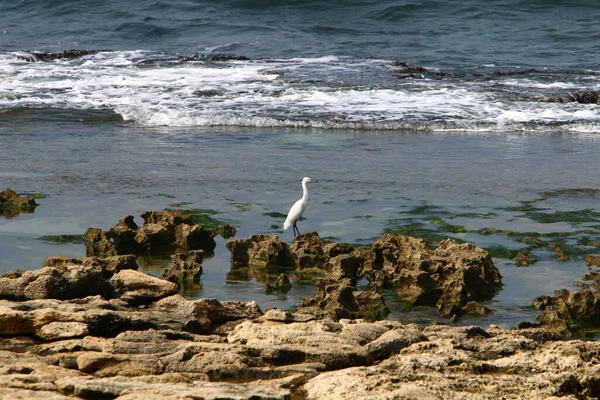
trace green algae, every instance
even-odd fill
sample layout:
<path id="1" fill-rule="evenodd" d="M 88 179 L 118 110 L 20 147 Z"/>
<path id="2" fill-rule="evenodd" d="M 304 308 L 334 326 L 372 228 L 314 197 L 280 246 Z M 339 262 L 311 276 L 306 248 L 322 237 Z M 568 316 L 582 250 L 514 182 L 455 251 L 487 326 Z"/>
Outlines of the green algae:
<path id="1" fill-rule="evenodd" d="M 274 218 L 286 218 L 287 216 L 287 215 L 282 213 L 273 211 L 273 212 L 262 213 L 264 214 L 262 215 L 268 216 Z"/>
<path id="2" fill-rule="evenodd" d="M 49 197 L 49 195 L 41 193 L 35 192 L 31 193 L 27 193 L 23 194 L 25 196 L 31 198 L 35 200 L 41 199 L 45 199 Z"/>
<path id="3" fill-rule="evenodd" d="M 199 208 L 181 209 L 167 208 L 166 211 L 179 211 L 183 214 L 191 217 L 191 222 L 194 224 L 198 224 L 207 229 L 217 233 L 223 237 L 228 238 L 233 236 L 236 234 L 231 230 L 235 230 L 232 226 L 225 222 L 214 218 L 213 215 L 222 214 L 222 212 L 216 210 Z"/>
<path id="4" fill-rule="evenodd" d="M 164 193 L 159 193 L 155 195 L 159 197 L 164 197 L 169 199 L 173 199 L 177 197 L 176 196 Z"/>
<path id="5" fill-rule="evenodd" d="M 84 243 L 83 235 L 79 234 L 62 234 L 60 235 L 49 235 L 43 236 L 36 238 L 39 240 L 50 242 L 65 244 L 70 243 Z"/>
<path id="6" fill-rule="evenodd" d="M 569 223 L 575 226 L 588 222 L 600 222 L 600 212 L 589 209 L 582 209 L 584 210 L 570 211 L 556 211 L 552 213 L 536 212 L 529 212 L 525 213 L 525 216 L 539 223 L 560 223 L 562 222 Z"/>

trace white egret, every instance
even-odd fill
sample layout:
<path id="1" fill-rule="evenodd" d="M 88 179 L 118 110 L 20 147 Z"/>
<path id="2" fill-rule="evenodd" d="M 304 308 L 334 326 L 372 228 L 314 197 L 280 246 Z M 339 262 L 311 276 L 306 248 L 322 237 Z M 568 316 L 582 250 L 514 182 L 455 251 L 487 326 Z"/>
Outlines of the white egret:
<path id="1" fill-rule="evenodd" d="M 288 229 L 290 225 L 293 225 L 294 238 L 296 234 L 301 235 L 296 225 L 298 220 L 303 214 L 306 209 L 308 202 L 308 194 L 307 183 L 312 181 L 309 177 L 304 177 L 302 180 L 303 195 L 301 199 L 297 200 L 291 208 L 288 214 L 283 226 L 284 230 Z"/>

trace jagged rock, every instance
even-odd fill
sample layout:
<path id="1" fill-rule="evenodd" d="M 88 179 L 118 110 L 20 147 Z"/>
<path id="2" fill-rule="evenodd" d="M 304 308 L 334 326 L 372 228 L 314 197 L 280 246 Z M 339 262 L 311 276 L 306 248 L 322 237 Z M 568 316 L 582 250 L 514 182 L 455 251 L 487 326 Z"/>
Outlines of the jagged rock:
<path id="1" fill-rule="evenodd" d="M 321 239 L 317 232 L 307 232 L 295 237 L 289 250 L 295 255 L 297 262 L 297 269 L 317 268 L 320 269 L 333 257 L 343 254 L 351 253 L 353 249 L 352 245 L 338 243 Z"/>
<path id="2" fill-rule="evenodd" d="M 385 318 L 389 312 L 389 310 L 380 294 L 374 291 L 357 291 L 354 286 L 353 281 L 349 278 L 332 280 L 325 279 L 319 283 L 319 287 L 316 295 L 314 299 L 309 298 L 304 300 L 298 308 L 298 312 L 314 315 L 319 318 L 327 317 L 336 320 L 343 318 L 367 318 L 373 320 Z"/>
<path id="3" fill-rule="evenodd" d="M 363 249 L 356 253 L 365 258 L 362 269 L 358 271 L 359 276 L 366 277 L 374 287 L 390 286 L 395 288 L 399 298 L 415 305 L 437 305 L 440 315 L 455 315 L 470 301 L 489 297 L 492 292 L 501 282 L 501 276 L 487 252 L 469 243 L 459 244 L 449 239 L 441 241 L 436 249 L 431 249 L 424 240 L 398 235 L 387 234 L 374 242 L 371 250 Z"/>
<path id="4" fill-rule="evenodd" d="M 237 232 L 235 227 L 229 224 L 223 224 L 221 231 L 221 236 L 225 239 L 227 239 L 235 236 Z"/>
<path id="5" fill-rule="evenodd" d="M 120 220 L 116 226 L 105 232 L 97 228 L 89 228 L 84 235 L 86 242 L 86 253 L 89 257 L 93 255 L 110 256 L 126 254 L 165 253 L 181 248 L 188 250 L 198 250 L 213 251 L 216 245 L 214 238 L 216 233 L 201 226 L 193 224 L 191 217 L 179 211 L 154 211 L 141 214 L 145 222 L 140 228 L 136 225 L 132 216 L 128 216 Z"/>
<path id="6" fill-rule="evenodd" d="M 538 318 L 541 326 L 549 330 L 554 331 L 562 335 L 567 336 L 571 334 L 570 327 L 573 323 L 598 320 L 600 317 L 600 297 L 597 292 L 591 290 L 589 285 L 583 284 L 580 289 L 571 291 L 564 290 L 556 290 L 553 297 L 547 296 L 540 296 L 535 298 L 532 304 L 534 308 L 544 311 Z"/>
<path id="7" fill-rule="evenodd" d="M 594 255 L 588 255 L 585 260 L 585 264 L 590 267 L 593 266 L 600 267 L 600 256 Z"/>
<path id="8" fill-rule="evenodd" d="M 267 268 L 273 266 L 285 266 L 294 267 L 296 264 L 288 245 L 276 236 L 262 235 L 253 235 L 247 239 L 232 240 L 225 243 L 226 246 L 231 253 L 231 265 L 232 269 L 243 268 L 249 267 L 250 265 Z"/>
<path id="9" fill-rule="evenodd" d="M 22 212 L 29 213 L 33 212 L 38 205 L 33 198 L 19 196 L 16 192 L 8 188 L 0 193 L 0 216 L 11 218 L 17 215 Z"/>
<path id="10" fill-rule="evenodd" d="M 203 271 L 201 264 L 204 258 L 204 250 L 194 250 L 186 253 L 179 253 L 171 255 L 172 264 L 170 268 L 163 271 L 161 277 L 175 283 L 181 284 L 183 282 L 187 280 L 191 280 L 195 282 L 198 282 Z"/>

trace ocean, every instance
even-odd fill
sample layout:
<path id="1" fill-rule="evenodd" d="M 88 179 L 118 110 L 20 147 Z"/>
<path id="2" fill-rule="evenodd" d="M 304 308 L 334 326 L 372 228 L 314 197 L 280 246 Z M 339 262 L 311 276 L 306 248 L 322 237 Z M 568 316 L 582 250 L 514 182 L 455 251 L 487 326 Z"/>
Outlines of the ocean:
<path id="1" fill-rule="evenodd" d="M 168 208 L 211 210 L 213 217 L 238 226 L 237 239 L 257 233 L 275 234 L 290 242 L 293 233 L 281 231 L 282 216 L 301 194 L 301 177 L 311 176 L 311 200 L 299 230 L 320 232 L 321 237 L 365 246 L 387 231 L 429 238 L 452 237 L 489 249 L 503 276 L 503 289 L 485 304 L 497 310 L 492 316 L 465 319 L 469 324 L 511 326 L 536 319 L 532 299 L 572 285 L 588 272 L 584 257 L 599 250 L 592 244 L 600 235 L 600 172 L 599 153 L 600 32 L 597 28 L 600 5 L 592 1 L 503 0 L 499 1 L 310 1 L 288 0 L 95 2 L 58 0 L 0 2 L 0 188 L 43 195 L 35 212 L 0 219 L 0 271 L 40 268 L 43 259 L 58 253 L 80 258 L 86 254 L 82 243 L 59 243 L 38 239 L 45 235 L 82 234 L 87 227 L 111 228 L 124 216 Z M 312 284 L 298 281 L 288 293 L 266 293 L 264 287 L 272 277 L 254 276 L 248 271 L 231 271 L 223 239 L 219 239 L 214 257 L 206 261 L 201 283 L 185 292 L 187 296 L 257 301 L 261 307 L 291 308 L 316 291 Z M 407 308 L 388 294 L 393 319 L 422 322 L 438 319 L 432 310 Z M 142 269 L 159 275 L 169 260 L 151 260 Z M 545 246 L 533 248 L 521 240 L 526 234 L 540 237 Z M 516 267 L 515 254 L 525 252 L 532 260 L 528 267 Z M 558 245 L 569 257 L 559 260 L 553 252 Z"/>

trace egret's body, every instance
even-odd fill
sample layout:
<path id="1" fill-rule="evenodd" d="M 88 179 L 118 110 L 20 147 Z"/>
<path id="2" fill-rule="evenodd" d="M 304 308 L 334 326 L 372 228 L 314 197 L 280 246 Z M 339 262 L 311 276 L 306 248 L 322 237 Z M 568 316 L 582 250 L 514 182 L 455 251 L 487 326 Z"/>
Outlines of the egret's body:
<path id="1" fill-rule="evenodd" d="M 306 209 L 308 202 L 308 192 L 307 183 L 312 181 L 309 177 L 304 177 L 302 180 L 303 195 L 302 198 L 295 202 L 288 213 L 288 214 L 283 226 L 284 230 L 288 229 L 291 224 L 293 226 L 294 238 L 297 232 L 298 236 L 300 233 L 296 225 L 298 220 L 303 214 Z"/>

